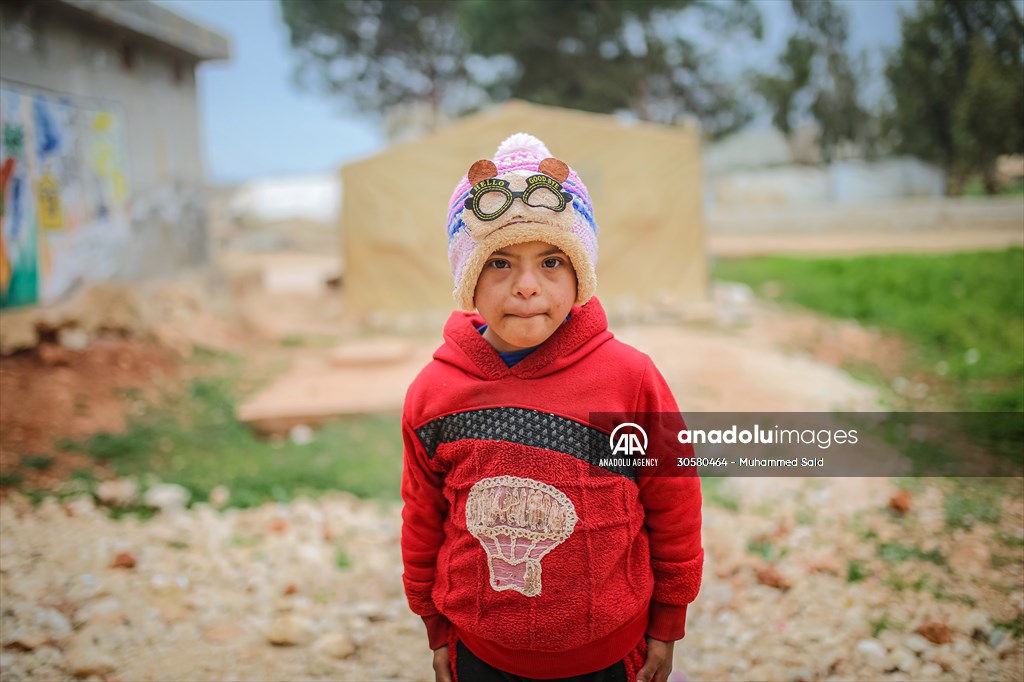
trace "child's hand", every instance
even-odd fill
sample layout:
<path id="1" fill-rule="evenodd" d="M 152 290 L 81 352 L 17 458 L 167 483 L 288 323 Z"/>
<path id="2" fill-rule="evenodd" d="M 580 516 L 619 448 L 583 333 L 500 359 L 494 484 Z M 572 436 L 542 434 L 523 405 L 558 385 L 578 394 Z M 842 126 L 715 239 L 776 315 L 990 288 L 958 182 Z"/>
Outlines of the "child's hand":
<path id="1" fill-rule="evenodd" d="M 449 646 L 444 646 L 433 651 L 433 667 L 435 674 L 435 682 L 452 682 L 449 659 Z"/>
<path id="2" fill-rule="evenodd" d="M 637 674 L 637 682 L 666 682 L 672 670 L 674 642 L 665 642 L 647 637 L 648 650 L 645 664 Z"/>

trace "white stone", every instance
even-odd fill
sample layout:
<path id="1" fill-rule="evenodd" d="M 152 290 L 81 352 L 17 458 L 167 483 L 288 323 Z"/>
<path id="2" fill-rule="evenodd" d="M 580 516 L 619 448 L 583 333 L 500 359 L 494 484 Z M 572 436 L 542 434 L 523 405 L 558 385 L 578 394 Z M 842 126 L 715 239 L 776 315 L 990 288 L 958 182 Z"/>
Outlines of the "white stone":
<path id="1" fill-rule="evenodd" d="M 316 633 L 313 623 L 307 619 L 291 615 L 287 615 L 275 619 L 266 631 L 267 640 L 272 644 L 280 646 L 287 646 L 309 644 L 315 637 Z"/>
<path id="2" fill-rule="evenodd" d="M 29 652 L 44 646 L 49 643 L 50 639 L 47 635 L 40 631 L 26 628 L 19 628 L 8 638 L 4 638 L 3 647 L 19 647 Z"/>
<path id="3" fill-rule="evenodd" d="M 139 483 L 133 479 L 124 478 L 103 481 L 97 486 L 96 495 L 103 504 L 110 506 L 123 507 L 138 504 L 139 500 Z"/>
<path id="4" fill-rule="evenodd" d="M 72 499 L 65 502 L 65 507 L 71 516 L 78 517 L 87 517 L 95 515 L 96 511 L 96 506 L 91 496 L 84 495 Z"/>
<path id="5" fill-rule="evenodd" d="M 975 632 L 980 632 L 987 635 L 991 629 L 991 621 L 988 613 L 979 609 L 971 609 L 963 618 L 961 622 L 961 631 L 972 638 Z"/>
<path id="6" fill-rule="evenodd" d="M 146 505 L 158 508 L 161 512 L 168 513 L 178 512 L 185 508 L 190 498 L 189 490 L 179 485 L 170 483 L 162 483 L 149 488 L 144 495 L 144 501 Z"/>
<path id="7" fill-rule="evenodd" d="M 105 586 L 93 575 L 89 573 L 84 573 L 75 578 L 67 591 L 67 598 L 73 602 L 80 603 L 107 594 Z"/>
<path id="8" fill-rule="evenodd" d="M 347 634 L 339 632 L 325 634 L 317 640 L 313 646 L 313 650 L 320 654 L 337 659 L 342 659 L 346 658 L 354 653 L 356 649 L 355 645 L 352 640 Z"/>
<path id="9" fill-rule="evenodd" d="M 87 677 L 91 675 L 105 676 L 115 671 L 115 661 L 108 655 L 93 647 L 82 644 L 76 644 L 65 651 L 65 666 L 75 677 Z"/>
<path id="10" fill-rule="evenodd" d="M 121 609 L 121 604 L 116 598 L 106 598 L 88 604 L 77 611 L 74 615 L 74 620 L 77 625 L 87 624 L 90 620 L 100 617 L 115 614 Z"/>
<path id="11" fill-rule="evenodd" d="M 901 647 L 888 655 L 886 659 L 886 669 L 895 668 L 912 675 L 920 668 L 920 662 L 915 653 L 905 648 Z"/>
<path id="12" fill-rule="evenodd" d="M 925 638 L 915 632 L 904 639 L 904 643 L 907 648 L 917 653 L 921 653 L 926 651 L 933 645 Z"/>
<path id="13" fill-rule="evenodd" d="M 864 639 L 857 643 L 856 648 L 862 662 L 875 668 L 880 668 L 884 663 L 887 653 L 885 646 L 876 639 Z"/>
<path id="14" fill-rule="evenodd" d="M 52 639 L 59 639 L 68 636 L 72 631 L 72 625 L 64 615 L 55 609 L 45 607 L 38 610 L 35 615 L 34 621 L 36 626 L 42 628 Z"/>
<path id="15" fill-rule="evenodd" d="M 1007 637 L 1008 633 L 1006 629 L 1000 627 L 994 629 L 991 634 L 988 641 L 990 647 L 997 650 Z"/>
<path id="16" fill-rule="evenodd" d="M 298 424 L 289 430 L 289 437 L 292 442 L 297 445 L 306 445 L 313 442 L 315 438 L 314 430 L 306 424 Z"/>
<path id="17" fill-rule="evenodd" d="M 83 351 L 89 344 L 90 340 L 89 335 L 85 330 L 78 328 L 64 328 L 59 330 L 58 335 L 58 343 L 65 348 L 76 351 Z"/>

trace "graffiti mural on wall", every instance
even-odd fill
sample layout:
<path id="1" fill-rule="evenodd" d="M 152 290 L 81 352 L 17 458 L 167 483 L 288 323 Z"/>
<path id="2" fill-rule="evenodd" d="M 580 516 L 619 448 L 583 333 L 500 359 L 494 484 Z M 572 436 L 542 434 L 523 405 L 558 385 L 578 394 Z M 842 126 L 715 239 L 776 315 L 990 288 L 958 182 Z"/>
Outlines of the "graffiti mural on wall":
<path id="1" fill-rule="evenodd" d="M 0 308 L 53 301 L 82 283 L 110 277 L 116 269 L 115 255 L 129 234 L 128 196 L 120 117 L 112 107 L 73 104 L 69 99 L 6 85 L 0 88 L 0 127 L 4 133 L 0 150 L 0 197 Z"/>

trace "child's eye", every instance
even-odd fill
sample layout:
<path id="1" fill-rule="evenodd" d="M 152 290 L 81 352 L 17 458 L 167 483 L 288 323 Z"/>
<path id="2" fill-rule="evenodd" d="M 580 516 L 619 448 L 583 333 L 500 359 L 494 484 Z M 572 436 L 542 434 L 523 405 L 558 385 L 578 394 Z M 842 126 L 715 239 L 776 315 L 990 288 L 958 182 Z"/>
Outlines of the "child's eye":
<path id="1" fill-rule="evenodd" d="M 556 268 L 562 264 L 562 259 L 554 257 L 544 259 L 543 263 L 543 267 L 548 268 Z"/>
<path id="2" fill-rule="evenodd" d="M 503 259 L 495 259 L 487 263 L 496 269 L 505 269 L 509 267 L 508 261 Z"/>

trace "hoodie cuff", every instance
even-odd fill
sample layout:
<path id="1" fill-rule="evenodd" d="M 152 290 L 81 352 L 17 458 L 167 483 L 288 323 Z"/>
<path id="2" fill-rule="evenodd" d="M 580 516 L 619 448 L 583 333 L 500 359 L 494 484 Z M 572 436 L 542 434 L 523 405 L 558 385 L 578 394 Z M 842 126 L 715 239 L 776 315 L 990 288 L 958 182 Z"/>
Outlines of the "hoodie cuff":
<path id="1" fill-rule="evenodd" d="M 667 642 L 673 642 L 683 638 L 685 634 L 685 624 L 687 609 L 687 605 L 676 605 L 653 601 L 650 605 L 650 619 L 646 633 L 651 638 Z"/>
<path id="2" fill-rule="evenodd" d="M 421 616 L 426 626 L 430 650 L 435 650 L 445 646 L 449 645 L 449 636 L 451 625 L 449 620 L 443 614 L 436 614 L 429 616 Z"/>

